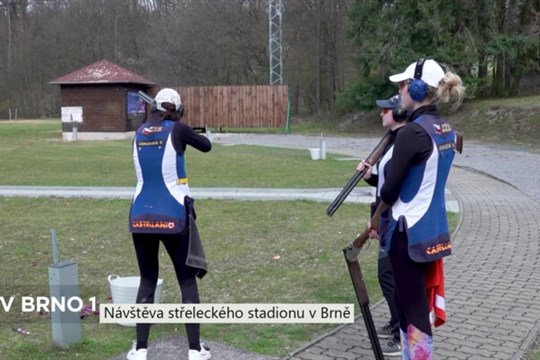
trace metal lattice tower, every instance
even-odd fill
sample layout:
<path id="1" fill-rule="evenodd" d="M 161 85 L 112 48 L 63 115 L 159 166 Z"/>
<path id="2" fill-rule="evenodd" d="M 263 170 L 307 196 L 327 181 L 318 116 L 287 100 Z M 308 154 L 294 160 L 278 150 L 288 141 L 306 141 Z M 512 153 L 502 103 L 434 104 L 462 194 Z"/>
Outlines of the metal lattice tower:
<path id="1" fill-rule="evenodd" d="M 283 85 L 283 67 L 282 56 L 283 50 L 282 39 L 282 8 L 283 10 L 282 0 L 269 0 L 269 48 L 270 80 L 270 85 Z"/>

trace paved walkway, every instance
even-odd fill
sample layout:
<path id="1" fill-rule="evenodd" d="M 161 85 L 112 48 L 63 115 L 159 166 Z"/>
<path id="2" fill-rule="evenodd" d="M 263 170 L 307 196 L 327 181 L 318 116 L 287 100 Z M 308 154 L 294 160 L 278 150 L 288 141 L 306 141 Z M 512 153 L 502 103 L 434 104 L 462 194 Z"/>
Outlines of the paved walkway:
<path id="1" fill-rule="evenodd" d="M 461 223 L 454 235 L 453 255 L 445 260 L 447 311 L 447 323 L 435 331 L 436 359 L 499 359 L 520 360 L 540 332 L 540 226 L 538 222 L 540 199 L 540 154 L 519 148 L 496 145 L 465 144 L 464 154 L 457 156 L 452 170 L 448 186 L 461 204 Z M 288 355 L 285 359 L 315 360 L 374 359 L 362 318 L 354 324 L 338 328 Z M 228 135 L 224 137 L 223 142 L 248 143 L 297 147 L 317 147 L 317 138 L 289 137 L 278 137 L 266 136 L 264 140 L 256 136 L 241 137 Z M 329 151 L 355 156 L 366 156 L 378 139 L 348 139 L 326 138 Z M 386 303 L 381 301 L 371 307 L 375 321 L 388 318 Z"/>
<path id="2" fill-rule="evenodd" d="M 540 188 L 537 183 L 540 176 L 540 154 L 496 146 L 466 145 L 464 155 L 457 157 L 448 184 L 452 194 L 460 205 L 461 219 L 459 227 L 454 234 L 453 255 L 445 260 L 447 311 L 447 323 L 434 331 L 436 354 L 435 359 L 461 359 L 476 360 L 489 359 L 520 360 L 540 332 L 540 233 L 539 216 Z M 339 327 L 292 352 L 282 359 L 319 360 L 374 359 L 361 317 L 355 324 Z M 318 145 L 318 137 L 238 135 L 217 136 L 213 141 L 230 144 L 246 143 L 273 146 L 310 148 Z M 327 138 L 328 152 L 336 152 L 349 156 L 366 155 L 373 147 L 378 139 L 347 139 Z M 150 343 L 149 359 L 176 359 L 178 353 L 186 354 L 185 339 L 171 337 Z M 217 343 L 209 342 L 216 360 L 270 360 L 274 358 L 233 348 Z M 388 318 L 386 304 L 381 301 L 371 306 L 375 322 Z M 0 195 L 24 195 L 12 193 L 21 189 L 0 187 Z M 121 196 L 130 198 L 133 190 L 125 187 Z M 110 360 L 125 359 L 124 353 Z M 356 193 L 360 200 L 368 194 Z M 329 195 L 332 200 L 335 193 L 326 191 Z M 204 197 L 202 192 L 194 196 Z"/>
<path id="3" fill-rule="evenodd" d="M 446 324 L 435 330 L 434 337 L 436 353 L 435 359 L 465 359 L 476 360 L 487 359 L 520 360 L 540 332 L 540 251 L 539 236 L 540 232 L 538 204 L 510 185 L 480 173 L 453 167 L 449 182 L 449 186 L 462 205 L 460 226 L 454 235 L 453 255 L 445 261 L 447 316 Z M 363 321 L 359 319 L 355 324 L 342 327 L 333 333 L 327 335 L 290 354 L 288 359 L 314 360 L 374 359 Z M 386 303 L 380 302 L 372 306 L 373 319 L 388 319 Z"/>

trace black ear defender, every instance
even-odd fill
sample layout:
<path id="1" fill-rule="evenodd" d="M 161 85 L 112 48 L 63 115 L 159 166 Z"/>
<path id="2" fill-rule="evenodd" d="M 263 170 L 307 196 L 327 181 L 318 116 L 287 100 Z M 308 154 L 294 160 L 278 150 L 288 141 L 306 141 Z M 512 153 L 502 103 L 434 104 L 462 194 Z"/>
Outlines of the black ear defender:
<path id="1" fill-rule="evenodd" d="M 408 87 L 408 91 L 411 98 L 412 99 L 418 102 L 422 102 L 426 98 L 428 90 L 427 84 L 421 79 L 423 71 L 423 67 L 425 60 L 424 58 L 420 58 L 416 64 L 414 75 L 414 79 L 409 83 Z"/>
<path id="2" fill-rule="evenodd" d="M 376 105 L 383 109 L 391 110 L 394 121 L 399 122 L 405 121 L 408 117 L 407 111 L 403 108 L 400 94 L 394 96 L 387 100 L 376 100 Z"/>
<path id="3" fill-rule="evenodd" d="M 394 121 L 398 122 L 402 122 L 405 121 L 408 117 L 408 112 L 402 107 L 401 100 L 400 102 L 397 106 L 392 109 L 392 114 Z"/>
<path id="4" fill-rule="evenodd" d="M 179 112 L 180 117 L 183 117 L 184 113 L 184 108 L 183 104 L 180 104 L 179 109 L 177 109 L 178 114 Z"/>
<path id="5" fill-rule="evenodd" d="M 393 108 L 392 110 L 392 114 L 394 121 L 398 122 L 402 122 L 406 120 L 408 116 L 407 110 L 404 109 L 402 103 L 401 95 L 398 95 L 394 97 L 396 100 L 396 104 Z"/>

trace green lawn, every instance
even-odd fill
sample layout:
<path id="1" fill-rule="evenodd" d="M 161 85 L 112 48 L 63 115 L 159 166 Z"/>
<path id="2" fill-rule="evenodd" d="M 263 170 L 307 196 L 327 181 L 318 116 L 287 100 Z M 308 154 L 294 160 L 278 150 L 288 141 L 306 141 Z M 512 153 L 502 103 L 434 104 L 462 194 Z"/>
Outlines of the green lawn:
<path id="1" fill-rule="evenodd" d="M 535 342 L 532 349 L 530 351 L 527 355 L 526 359 L 529 360 L 540 360 L 540 337 L 538 337 Z"/>
<path id="2" fill-rule="evenodd" d="M 288 202 L 264 202 L 197 200 L 198 221 L 211 271 L 199 285 L 203 302 L 225 303 L 356 302 L 341 250 L 367 222 L 368 208 L 364 205 L 343 205 L 335 216 L 329 219 L 325 211 L 328 204 L 302 201 Z M 78 263 L 82 297 L 96 297 L 102 302 L 109 302 L 108 274 L 136 275 L 137 269 L 127 225 L 129 201 L 120 200 L 0 198 L 0 213 L 6 225 L 0 228 L 1 273 L 11 275 L 0 283 L 2 295 L 48 295 L 47 270 L 52 260 L 49 228 L 55 228 L 58 235 L 60 259 L 74 260 Z M 63 185 L 134 186 L 130 141 L 62 142 L 58 121 L 0 122 L 0 185 Z M 209 154 L 188 151 L 187 165 L 192 187 L 342 187 L 353 173 L 356 164 L 335 160 L 330 155 L 327 161 L 312 162 L 304 151 L 251 146 L 216 146 Z M 6 359 L 30 358 L 35 359 L 106 359 L 126 350 L 134 336 L 133 329 L 112 325 L 99 325 L 96 317 L 84 318 L 83 323 L 83 341 L 65 352 L 51 345 L 50 322 L 46 315 L 28 314 L 12 311 L 2 319 L 7 326 L 0 329 L 0 351 Z M 206 325 L 201 328 L 203 337 L 267 354 L 282 355 L 296 348 L 333 325 Z M 166 279 L 161 302 L 181 302 L 172 267 L 164 251 L 161 276 Z M 376 246 L 372 246 L 362 257 L 366 279 L 374 301 L 381 297 L 375 276 Z M 151 336 L 156 337 L 177 331 L 183 334 L 183 325 L 154 325 Z M 10 329 L 24 326 L 32 334 L 24 337 Z"/>
<path id="3" fill-rule="evenodd" d="M 134 186 L 135 184 L 130 141 L 89 141 L 65 142 L 61 140 L 60 125 L 57 121 L 42 121 L 40 122 L 0 122 L 0 185 L 52 185 L 75 186 Z M 211 153 L 204 153 L 188 148 L 186 159 L 186 165 L 191 187 L 252 187 L 289 188 L 340 188 L 344 186 L 355 171 L 356 162 L 335 160 L 343 155 L 335 156 L 329 154 L 326 161 L 312 161 L 305 150 L 284 149 L 254 146 L 230 146 L 214 145 Z"/>
<path id="4" fill-rule="evenodd" d="M 341 252 L 367 220 L 368 206 L 345 204 L 332 219 L 325 214 L 326 204 L 306 201 L 282 202 L 262 202 L 202 200 L 197 202 L 198 221 L 210 268 L 209 274 L 200 282 L 201 300 L 212 303 L 357 303 Z M 55 228 L 58 235 L 60 260 L 74 260 L 78 263 L 81 294 L 84 298 L 96 296 L 101 303 L 109 302 L 108 275 L 115 274 L 122 276 L 137 275 L 137 267 L 127 226 L 128 200 L 120 200 L 0 198 L 0 215 L 5 221 L 0 230 L 2 260 L 0 271 L 10 277 L 3 277 L 1 292 L 4 296 L 18 295 L 48 296 L 47 271 L 52 260 L 49 228 Z M 3 317 L 4 327 L 0 328 L 0 350 L 3 359 L 73 359 L 78 352 L 85 359 L 105 359 L 128 349 L 135 331 L 115 325 L 98 325 L 96 316 L 83 320 L 84 342 L 69 351 L 60 351 L 51 346 L 50 323 L 46 316 L 12 310 Z M 202 337 L 263 353 L 281 356 L 298 347 L 333 325 L 203 325 Z M 172 266 L 166 253 L 162 251 L 161 276 L 165 279 L 161 302 L 174 303 L 181 302 Z M 375 273 L 377 242 L 360 256 L 372 301 L 381 298 Z M 183 325 L 154 325 L 152 336 L 178 331 L 183 335 Z M 31 336 L 23 336 L 11 331 L 11 327 L 23 327 L 31 332 Z"/>

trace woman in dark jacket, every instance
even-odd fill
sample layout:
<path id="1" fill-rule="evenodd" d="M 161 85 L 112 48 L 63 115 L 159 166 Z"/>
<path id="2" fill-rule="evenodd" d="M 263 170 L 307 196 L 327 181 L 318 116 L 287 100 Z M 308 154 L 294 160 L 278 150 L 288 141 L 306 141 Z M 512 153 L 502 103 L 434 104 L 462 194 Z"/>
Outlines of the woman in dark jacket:
<path id="1" fill-rule="evenodd" d="M 395 300 L 395 285 L 390 261 L 387 253 L 383 250 L 384 239 L 380 238 L 381 244 L 378 257 L 378 280 L 384 297 L 387 302 L 389 308 L 390 318 L 388 322 L 381 327 L 377 328 L 377 334 L 379 338 L 385 338 L 389 340 L 380 344 L 384 356 L 401 356 L 400 336 L 398 310 Z M 406 125 L 407 113 L 402 107 L 400 95 L 396 95 L 387 100 L 376 100 L 377 106 L 381 108 L 380 114 L 383 128 L 392 132 L 394 139 L 402 127 Z M 384 153 L 376 166 L 377 172 L 372 174 L 371 164 L 364 161 L 360 162 L 357 167 L 357 171 L 362 171 L 367 168 L 366 172 L 363 178 L 370 185 L 376 188 L 376 200 L 373 209 L 380 203 L 380 191 L 384 182 L 388 162 L 392 156 L 393 150 L 393 142 L 385 148 Z M 388 211 L 381 215 L 387 219 Z M 378 234 L 372 234 L 374 237 Z"/>

